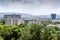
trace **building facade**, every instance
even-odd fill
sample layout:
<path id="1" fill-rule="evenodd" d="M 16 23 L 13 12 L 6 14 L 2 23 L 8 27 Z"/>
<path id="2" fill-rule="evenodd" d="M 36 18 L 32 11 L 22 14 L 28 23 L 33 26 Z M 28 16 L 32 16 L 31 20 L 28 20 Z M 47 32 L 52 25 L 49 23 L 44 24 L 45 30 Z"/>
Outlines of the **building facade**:
<path id="1" fill-rule="evenodd" d="M 27 24 L 43 24 L 49 22 L 46 20 L 31 20 L 27 22 L 29 23 Z"/>
<path id="2" fill-rule="evenodd" d="M 51 14 L 51 19 L 54 20 L 56 19 L 56 14 Z"/>
<path id="3" fill-rule="evenodd" d="M 18 24 L 18 25 L 23 23 L 25 22 L 21 19 L 21 15 L 17 15 L 13 14 L 14 15 L 5 15 L 4 14 L 5 24 L 12 25 Z"/>
<path id="4" fill-rule="evenodd" d="M 60 20 L 52 20 L 52 23 L 55 23 L 60 24 Z"/>
<path id="5" fill-rule="evenodd" d="M 28 24 L 41 24 L 41 22 L 34 20 L 30 20 L 32 21 L 28 21 Z"/>
<path id="6" fill-rule="evenodd" d="M 21 15 L 11 14 L 13 15 L 4 15 L 4 19 L 12 18 L 16 18 L 21 19 Z"/>

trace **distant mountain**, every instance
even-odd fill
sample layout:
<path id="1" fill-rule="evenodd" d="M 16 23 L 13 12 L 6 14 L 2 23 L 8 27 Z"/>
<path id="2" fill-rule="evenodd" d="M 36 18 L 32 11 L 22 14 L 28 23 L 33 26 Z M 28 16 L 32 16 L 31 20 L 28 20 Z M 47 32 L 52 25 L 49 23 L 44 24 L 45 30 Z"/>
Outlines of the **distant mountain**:
<path id="1" fill-rule="evenodd" d="M 0 17 L 3 17 L 4 13 L 0 13 Z"/>
<path id="2" fill-rule="evenodd" d="M 24 19 L 33 19 L 34 16 L 29 14 L 20 13 L 8 12 L 9 13 L 5 12 L 3 13 L 2 11 L 0 14 L 0 19 L 5 17 L 3 16 L 6 15 L 13 15 L 11 14 L 21 15 L 21 18 Z"/>
<path id="3" fill-rule="evenodd" d="M 50 15 L 38 15 L 40 16 L 36 16 L 39 18 L 50 18 Z"/>
<path id="4" fill-rule="evenodd" d="M 58 16 L 56 18 L 60 20 L 60 15 L 56 15 Z"/>
<path id="5" fill-rule="evenodd" d="M 0 19 L 5 17 L 3 16 L 6 15 L 13 15 L 11 14 L 21 15 L 22 20 L 23 19 L 27 19 L 30 20 L 31 19 L 35 19 L 46 18 L 50 18 L 50 16 L 48 15 L 43 15 L 35 16 L 30 14 L 20 13 L 8 12 L 3 12 L 5 13 L 1 12 L 0 15 Z"/>

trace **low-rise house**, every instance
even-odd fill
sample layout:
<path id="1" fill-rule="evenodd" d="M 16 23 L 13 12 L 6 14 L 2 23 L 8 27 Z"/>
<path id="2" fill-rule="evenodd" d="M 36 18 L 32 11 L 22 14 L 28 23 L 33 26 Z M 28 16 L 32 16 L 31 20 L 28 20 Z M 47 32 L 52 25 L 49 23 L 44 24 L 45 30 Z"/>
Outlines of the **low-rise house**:
<path id="1" fill-rule="evenodd" d="M 36 20 L 31 20 L 27 22 L 29 23 L 27 24 L 40 24 L 42 23 Z"/>
<path id="2" fill-rule="evenodd" d="M 60 24 L 60 20 L 52 20 L 52 23 L 54 23 L 54 22 L 58 24 Z"/>
<path id="3" fill-rule="evenodd" d="M 28 24 L 43 24 L 49 22 L 46 20 L 30 20 L 29 19 Z"/>
<path id="4" fill-rule="evenodd" d="M 37 20 L 42 23 L 41 24 L 47 23 L 49 21 L 45 20 Z"/>

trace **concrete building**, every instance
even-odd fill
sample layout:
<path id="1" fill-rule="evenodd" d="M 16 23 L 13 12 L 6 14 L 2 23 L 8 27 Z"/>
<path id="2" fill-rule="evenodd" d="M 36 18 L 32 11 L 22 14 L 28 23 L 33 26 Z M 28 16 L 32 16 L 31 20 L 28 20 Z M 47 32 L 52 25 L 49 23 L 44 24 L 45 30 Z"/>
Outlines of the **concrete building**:
<path id="1" fill-rule="evenodd" d="M 28 24 L 40 24 L 42 23 L 36 20 L 30 20 L 29 19 Z"/>
<path id="2" fill-rule="evenodd" d="M 51 19 L 54 20 L 56 19 L 56 14 L 51 14 Z"/>
<path id="3" fill-rule="evenodd" d="M 13 14 L 14 15 L 5 15 L 4 14 L 5 24 L 12 25 L 18 24 L 18 25 L 23 23 L 25 22 L 21 19 L 21 15 L 17 15 Z"/>
<path id="4" fill-rule="evenodd" d="M 30 20 L 29 19 L 28 24 L 43 24 L 49 22 L 46 20 Z"/>
<path id="5" fill-rule="evenodd" d="M 60 20 L 52 20 L 52 24 L 54 22 L 58 24 L 60 24 Z"/>

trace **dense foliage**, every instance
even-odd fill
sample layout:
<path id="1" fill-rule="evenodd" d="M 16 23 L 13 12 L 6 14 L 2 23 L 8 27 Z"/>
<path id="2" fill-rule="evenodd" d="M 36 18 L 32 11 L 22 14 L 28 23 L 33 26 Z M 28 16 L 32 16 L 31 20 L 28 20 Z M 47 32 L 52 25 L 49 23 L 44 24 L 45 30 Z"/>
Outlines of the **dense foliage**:
<path id="1" fill-rule="evenodd" d="M 19 25 L 11 25 L 13 26 L 5 25 L 0 25 L 0 40 L 60 40 L 60 29 L 57 27 L 47 27 L 43 24 L 37 25 L 39 24 L 26 25 L 26 26 L 23 24 Z"/>

